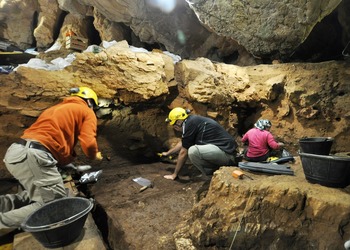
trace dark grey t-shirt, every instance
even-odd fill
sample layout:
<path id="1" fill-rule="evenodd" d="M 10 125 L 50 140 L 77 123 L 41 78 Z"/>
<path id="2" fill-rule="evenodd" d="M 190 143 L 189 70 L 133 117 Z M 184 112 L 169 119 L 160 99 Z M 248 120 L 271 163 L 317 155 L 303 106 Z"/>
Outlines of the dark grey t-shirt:
<path id="1" fill-rule="evenodd" d="M 194 145 L 203 145 L 212 144 L 217 146 L 221 149 L 227 153 L 232 154 L 234 153 L 237 147 L 237 143 L 229 133 L 218 123 L 214 120 L 210 118 L 196 115 L 190 115 L 185 121 L 183 125 L 182 146 L 187 149 Z"/>

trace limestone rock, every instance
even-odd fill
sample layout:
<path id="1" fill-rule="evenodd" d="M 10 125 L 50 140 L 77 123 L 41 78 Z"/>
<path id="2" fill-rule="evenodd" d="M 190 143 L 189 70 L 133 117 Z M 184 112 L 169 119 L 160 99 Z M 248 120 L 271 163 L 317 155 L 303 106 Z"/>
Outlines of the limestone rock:
<path id="1" fill-rule="evenodd" d="M 323 2 L 316 0 L 310 0 L 304 1 L 302 5 L 298 0 L 293 1 L 285 0 L 287 1 L 272 2 L 268 0 L 258 1 L 240 1 L 190 0 L 189 3 L 191 7 L 196 13 L 201 22 L 220 35 L 232 38 L 241 44 L 244 44 L 246 49 L 256 56 L 263 56 L 272 53 L 276 51 L 281 54 L 287 54 L 292 52 L 300 44 L 305 40 L 315 25 L 326 16 L 332 12 L 339 4 L 342 0 L 335 0 Z"/>
<path id="2" fill-rule="evenodd" d="M 349 101 L 347 82 L 348 74 L 348 63 L 328 62 L 317 64 L 280 64 L 243 67 L 212 62 L 205 59 L 198 59 L 194 61 L 184 60 L 176 65 L 176 78 L 180 95 L 190 102 L 196 113 L 208 115 L 208 113 L 192 103 L 199 103 L 215 110 L 221 110 L 222 122 L 226 126 L 230 124 L 237 124 L 237 122 L 228 120 L 231 114 L 236 112 L 237 116 L 241 118 L 241 122 L 253 125 L 259 118 L 264 117 L 271 120 L 276 134 L 282 141 L 287 141 L 291 138 L 301 138 L 307 136 L 335 136 L 337 142 L 334 146 L 334 150 L 340 150 L 346 146 L 346 139 L 339 135 L 348 132 L 348 127 L 344 124 L 348 123 L 349 105 L 346 105 Z M 297 123 L 302 125 L 296 127 Z"/>
<path id="3" fill-rule="evenodd" d="M 347 194 L 341 190 L 324 187 L 308 183 L 304 178 L 302 172 L 295 168 L 296 176 L 287 176 L 279 175 L 271 176 L 247 173 L 253 180 L 247 178 L 239 179 L 233 178 L 231 174 L 235 167 L 223 167 L 215 173 L 207 195 L 194 206 L 191 212 L 187 214 L 187 219 L 180 224 L 177 231 L 174 235 L 175 241 L 190 242 L 198 247 L 213 246 L 220 246 L 226 249 L 231 245 L 235 249 L 299 249 L 308 246 L 315 249 L 325 249 L 329 248 L 340 249 L 344 241 L 342 233 L 349 232 L 349 218 L 350 201 Z M 333 203 L 334 197 L 342 197 L 340 205 Z M 293 164 L 292 168 L 297 167 Z"/>
<path id="4" fill-rule="evenodd" d="M 46 0 L 38 0 L 40 10 L 38 17 L 38 24 L 35 28 L 33 33 L 35 38 L 37 42 L 37 47 L 41 48 L 43 47 L 47 47 L 55 41 L 54 33 L 55 29 L 58 24 L 59 17 L 62 12 L 57 3 L 58 2 Z"/>
<path id="5" fill-rule="evenodd" d="M 37 14 L 39 7 L 37 0 L 22 1 L 20 0 L 15 0 L 13 1 L 9 1 L 3 2 L 0 11 L 0 20 L 2 24 L 6 24 L 5 26 L 1 25 L 0 29 L 1 31 L 2 37 L 10 41 L 15 42 L 18 47 L 22 48 L 26 48 L 30 47 L 33 42 L 33 25 L 35 28 L 35 18 Z"/>
<path id="6" fill-rule="evenodd" d="M 336 47 L 332 53 L 338 53 L 339 47 L 346 44 L 349 31 L 347 23 L 349 8 L 345 0 L 340 6 L 341 0 L 335 0 L 324 2 L 314 0 L 271 3 L 267 0 L 261 1 L 203 1 L 169 0 L 164 3 L 173 3 L 173 9 L 166 10 L 151 0 L 126 1 L 122 0 L 114 1 L 82 1 L 61 0 L 57 1 L 37 0 L 32 0 L 27 5 L 15 0 L 5 0 L 0 15 L 0 20 L 7 25 L 0 26 L 1 39 L 7 40 L 23 49 L 35 46 L 40 50 L 47 50 L 56 39 L 60 40 L 70 26 L 87 38 L 92 45 L 101 41 L 124 40 L 135 46 L 148 46 L 160 48 L 171 52 L 187 59 L 201 57 L 205 57 L 212 60 L 240 65 L 252 65 L 262 62 L 265 58 L 270 60 L 283 58 L 289 60 L 300 45 L 304 43 L 319 22 L 331 13 L 337 18 L 336 27 L 326 23 L 320 31 L 316 30 L 325 42 L 325 50 L 331 50 L 327 47 L 328 41 L 323 34 L 331 31 L 333 39 L 330 43 Z M 315 60 L 322 57 L 322 44 L 316 51 L 308 55 Z M 316 35 L 313 42 L 305 47 L 315 47 L 318 40 Z M 342 35 L 335 30 L 343 29 Z"/>

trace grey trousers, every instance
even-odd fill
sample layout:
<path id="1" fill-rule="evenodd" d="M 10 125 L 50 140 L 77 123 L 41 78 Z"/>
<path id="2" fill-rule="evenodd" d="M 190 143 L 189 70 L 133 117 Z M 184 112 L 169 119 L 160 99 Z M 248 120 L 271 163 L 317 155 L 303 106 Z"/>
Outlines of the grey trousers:
<path id="1" fill-rule="evenodd" d="M 14 143 L 8 148 L 4 158 L 4 162 L 9 172 L 21 183 L 25 190 L 16 194 L 0 195 L 0 234 L 11 229 L 15 229 L 19 227 L 26 217 L 47 202 L 60 198 L 65 197 L 66 193 L 62 178 L 56 166 L 57 162 L 50 153 L 40 150 L 32 148 L 28 148 L 28 142 L 26 146 Z"/>
<path id="2" fill-rule="evenodd" d="M 194 145 L 189 148 L 188 153 L 189 158 L 194 166 L 201 171 L 202 174 L 207 175 L 212 175 L 214 171 L 218 169 L 221 166 L 229 166 L 235 164 L 235 156 L 227 153 L 222 150 L 217 146 L 210 144 L 205 145 Z"/>

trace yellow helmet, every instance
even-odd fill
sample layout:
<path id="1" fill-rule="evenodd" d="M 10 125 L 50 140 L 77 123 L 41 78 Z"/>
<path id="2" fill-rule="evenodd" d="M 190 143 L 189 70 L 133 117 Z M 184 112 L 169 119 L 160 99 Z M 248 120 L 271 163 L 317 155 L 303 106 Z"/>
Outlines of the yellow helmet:
<path id="1" fill-rule="evenodd" d="M 170 125 L 174 125 L 174 123 L 178 120 L 183 120 L 187 118 L 188 117 L 188 113 L 185 109 L 178 107 L 177 107 L 173 109 L 169 112 L 168 118 L 166 120 Z"/>
<path id="2" fill-rule="evenodd" d="M 96 93 L 91 89 L 87 87 L 77 87 L 79 88 L 74 88 L 70 89 L 70 92 L 71 96 L 78 96 L 85 99 L 93 99 L 96 106 L 98 106 L 98 99 Z"/>

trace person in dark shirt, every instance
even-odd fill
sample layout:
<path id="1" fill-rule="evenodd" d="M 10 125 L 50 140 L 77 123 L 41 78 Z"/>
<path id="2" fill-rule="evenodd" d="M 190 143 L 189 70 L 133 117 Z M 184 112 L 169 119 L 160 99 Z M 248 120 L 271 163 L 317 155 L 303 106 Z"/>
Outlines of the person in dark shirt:
<path id="1" fill-rule="evenodd" d="M 175 130 L 182 132 L 182 138 L 177 145 L 166 152 L 162 152 L 162 156 L 168 156 L 173 154 L 179 152 L 175 169 L 172 175 L 164 175 L 164 178 L 172 180 L 176 179 L 180 170 L 185 163 L 188 157 L 194 166 L 200 170 L 204 178 L 210 175 L 221 166 L 230 165 L 235 164 L 235 159 L 237 144 L 231 135 L 219 124 L 213 119 L 197 115 L 189 115 L 185 109 L 178 107 L 171 110 L 166 121 L 173 126 Z"/>

